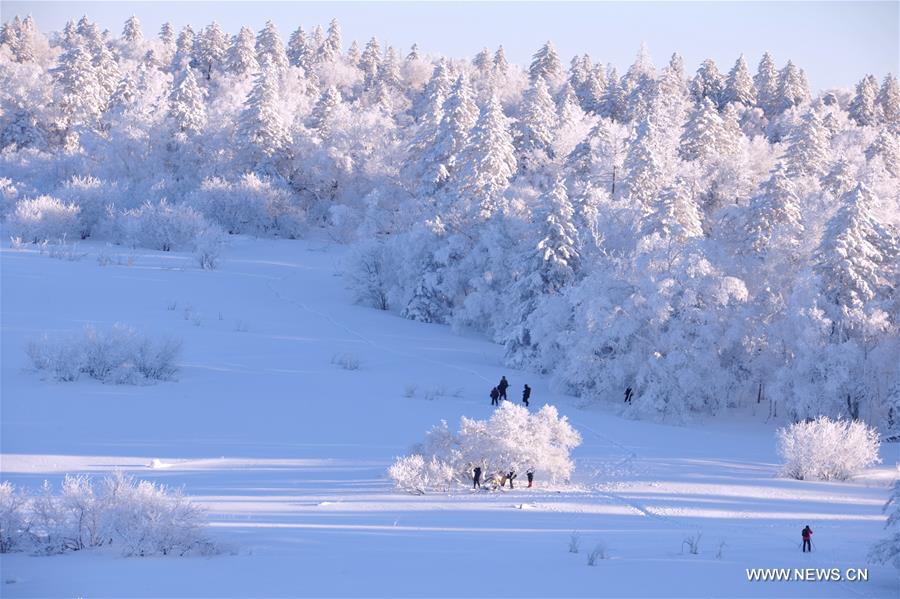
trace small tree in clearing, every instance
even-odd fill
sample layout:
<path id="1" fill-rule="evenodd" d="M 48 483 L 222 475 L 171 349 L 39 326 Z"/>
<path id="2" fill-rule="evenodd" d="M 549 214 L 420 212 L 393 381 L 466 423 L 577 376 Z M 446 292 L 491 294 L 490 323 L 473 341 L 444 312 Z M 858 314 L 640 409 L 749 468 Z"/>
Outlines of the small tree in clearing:
<path id="1" fill-rule="evenodd" d="M 569 452 L 581 443 L 581 435 L 572 428 L 565 416 L 560 416 L 554 406 L 546 405 L 533 415 L 526 408 L 506 402 L 487 420 L 478 420 L 462 417 L 459 430 L 455 433 L 451 432 L 444 421 L 427 433 L 424 442 L 414 448 L 412 455 L 400 457 L 387 472 L 400 488 L 422 494 L 430 490 L 447 490 L 455 483 L 470 484 L 473 467 L 478 464 L 487 478 L 494 473 L 521 472 L 532 467 L 538 479 L 553 482 L 568 482 L 575 467 Z"/>
<path id="2" fill-rule="evenodd" d="M 873 546 L 869 554 L 869 561 L 876 563 L 890 563 L 900 571 L 900 477 L 894 483 L 892 494 L 883 510 L 889 513 L 885 527 L 889 532 L 889 536 L 881 540 Z M 900 469 L 897 474 L 900 475 Z"/>
<path id="3" fill-rule="evenodd" d="M 834 420 L 821 416 L 814 421 L 793 423 L 789 428 L 782 428 L 777 431 L 778 453 L 785 462 L 780 473 L 784 476 L 801 480 L 845 480 L 858 471 L 881 461 L 878 455 L 880 441 L 876 430 L 859 421 Z"/>

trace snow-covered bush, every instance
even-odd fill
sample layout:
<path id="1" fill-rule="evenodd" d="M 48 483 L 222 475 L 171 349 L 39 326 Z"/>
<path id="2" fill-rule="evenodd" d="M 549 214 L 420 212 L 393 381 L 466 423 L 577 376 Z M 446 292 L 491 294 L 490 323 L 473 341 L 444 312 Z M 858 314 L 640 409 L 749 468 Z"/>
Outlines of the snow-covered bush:
<path id="1" fill-rule="evenodd" d="M 115 184 L 110 185 L 94 177 L 87 176 L 83 177 L 75 176 L 70 179 L 58 190 L 57 194 L 62 201 L 78 207 L 79 234 L 82 239 L 91 236 L 98 224 L 104 217 L 109 207 L 116 202 L 118 190 Z"/>
<path id="2" fill-rule="evenodd" d="M 268 179 L 260 178 L 256 173 L 247 173 L 234 183 L 220 178 L 212 178 L 204 180 L 199 190 L 192 194 L 190 200 L 191 204 L 208 219 L 222 227 L 228 234 L 277 235 L 290 238 L 298 236 L 306 218 L 305 213 L 296 203 L 287 190 L 277 187 Z"/>
<path id="3" fill-rule="evenodd" d="M 180 342 L 167 338 L 154 340 L 139 334 L 131 328 L 118 324 L 106 330 L 98 330 L 91 326 L 85 327 L 81 335 L 52 336 L 46 335 L 30 341 L 26 347 L 26 351 L 36 369 L 49 371 L 57 381 L 75 381 L 82 373 L 101 381 L 119 384 L 134 384 L 146 381 L 170 380 L 177 371 L 176 361 L 180 350 Z"/>
<path id="4" fill-rule="evenodd" d="M 78 218 L 79 208 L 73 204 L 66 204 L 51 196 L 44 195 L 33 199 L 27 199 L 17 202 L 15 210 L 10 216 L 6 225 L 8 235 L 12 237 L 20 237 L 25 240 L 34 243 L 47 240 L 70 239 L 78 239 L 80 235 Z"/>
<path id="5" fill-rule="evenodd" d="M 162 200 L 157 203 L 146 202 L 139 208 L 127 211 L 121 216 L 119 224 L 122 241 L 134 247 L 141 247 L 163 251 L 182 250 L 193 250 L 197 237 L 211 226 L 202 215 L 188 205 L 174 205 Z"/>
<path id="6" fill-rule="evenodd" d="M 384 246 L 377 241 L 365 241 L 356 245 L 348 258 L 344 271 L 348 284 L 353 292 L 355 301 L 361 304 L 386 311 L 389 307 L 388 297 L 389 285 L 389 270 L 386 253 Z"/>
<path id="7" fill-rule="evenodd" d="M 841 419 L 833 420 L 823 415 L 814 420 L 795 423 L 787 428 L 782 428 L 777 431 L 778 452 L 784 462 L 781 472 L 783 476 L 800 480 L 845 480 L 858 471 L 881 461 L 878 455 L 880 443 L 878 431 L 862 422 Z"/>
<path id="8" fill-rule="evenodd" d="M 892 493 L 883 510 L 889 513 L 885 527 L 888 531 L 889 535 L 874 545 L 868 555 L 871 562 L 884 564 L 889 563 L 900 571 L 900 477 L 894 483 Z M 900 475 L 900 469 L 897 474 Z"/>
<path id="9" fill-rule="evenodd" d="M 0 484 L 0 553 L 5 553 L 22 549 L 29 541 L 28 521 L 25 512 L 28 500 L 25 494 L 15 489 L 11 482 L 5 481 Z"/>
<path id="10" fill-rule="evenodd" d="M 65 476 L 58 494 L 46 480 L 40 491 L 32 496 L 16 491 L 10 483 L 0 484 L 0 514 L 5 536 L 7 524 L 10 531 L 18 531 L 17 543 L 8 545 L 8 550 L 31 548 L 40 553 L 53 554 L 109 545 L 117 547 L 123 556 L 180 555 L 191 553 L 212 553 L 215 548 L 205 535 L 205 512 L 180 492 L 148 481 L 139 481 L 118 472 L 107 476 L 96 487 L 92 478 L 84 475 Z M 8 498 L 15 498 L 14 517 L 7 518 L 7 505 L 13 505 Z"/>
<path id="11" fill-rule="evenodd" d="M 537 413 L 531 414 L 526 408 L 504 401 L 488 420 L 478 420 L 462 417 L 457 433 L 451 432 L 444 421 L 427 433 L 424 442 L 413 449 L 412 455 L 398 458 L 387 473 L 400 488 L 421 493 L 431 490 L 446 490 L 455 483 L 469 485 L 472 479 L 472 470 L 476 464 L 481 467 L 486 479 L 495 473 L 522 472 L 533 468 L 537 479 L 554 482 L 568 482 L 575 467 L 569 452 L 581 443 L 581 436 L 569 424 L 565 416 L 561 417 L 554 406 L 546 405 Z"/>
<path id="12" fill-rule="evenodd" d="M 332 357 L 331 363 L 345 370 L 358 370 L 361 365 L 361 361 L 357 356 L 347 353 L 342 353 L 336 354 Z"/>
<path id="13" fill-rule="evenodd" d="M 194 242 L 194 257 L 201 269 L 208 270 L 215 270 L 218 266 L 224 239 L 222 232 L 218 227 L 211 226 L 199 232 Z"/>

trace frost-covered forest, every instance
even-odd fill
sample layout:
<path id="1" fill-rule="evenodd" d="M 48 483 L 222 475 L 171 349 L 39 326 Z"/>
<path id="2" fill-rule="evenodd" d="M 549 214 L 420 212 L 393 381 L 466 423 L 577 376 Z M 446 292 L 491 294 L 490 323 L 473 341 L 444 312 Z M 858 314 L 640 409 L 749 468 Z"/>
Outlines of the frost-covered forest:
<path id="1" fill-rule="evenodd" d="M 602 56 L 575 56 L 566 68 L 550 42 L 537 50 L 530 65 L 508 64 L 502 47 L 467 58 L 431 56 L 425 48 L 386 48 L 376 38 L 347 44 L 334 20 L 327 28 L 225 32 L 217 25 L 146 33 L 132 17 L 120 33 L 102 31 L 86 17 L 59 32 L 43 33 L 31 17 L 14 17 L 0 29 L 0 195 L 4 234 L 21 243 L 89 238 L 159 250 L 196 250 L 203 267 L 215 267 L 216 248 L 232 234 L 294 238 L 325 234 L 355 247 L 345 273 L 360 302 L 413 319 L 478 331 L 505 346 L 508 364 L 550 374 L 560 390 L 620 406 L 626 415 L 676 421 L 760 401 L 772 416 L 797 420 L 824 415 L 866 420 L 889 436 L 900 434 L 900 241 L 900 89 L 894 74 L 862 74 L 855 89 L 810 91 L 801 66 L 765 55 L 754 65 L 741 55 L 732 65 L 686 65 L 676 53 L 659 69 L 643 47 L 632 65 L 605 65 Z M 622 402 L 627 387 L 635 392 L 629 404 Z"/>

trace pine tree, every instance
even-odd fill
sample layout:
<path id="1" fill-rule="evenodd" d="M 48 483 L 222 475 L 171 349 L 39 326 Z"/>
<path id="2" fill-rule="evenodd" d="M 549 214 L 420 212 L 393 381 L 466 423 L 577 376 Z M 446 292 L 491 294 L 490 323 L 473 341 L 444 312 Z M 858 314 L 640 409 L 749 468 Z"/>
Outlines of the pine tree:
<path id="1" fill-rule="evenodd" d="M 456 167 L 460 154 L 468 143 L 470 132 L 479 118 L 479 110 L 474 101 L 473 94 L 465 73 L 459 76 L 442 108 L 442 117 L 436 131 L 433 143 L 421 156 L 423 187 L 426 194 L 432 193 L 446 184 Z"/>
<path id="2" fill-rule="evenodd" d="M 139 21 L 136 16 L 133 15 L 127 19 L 124 26 L 122 34 L 122 40 L 131 44 L 140 44 L 143 40 L 143 35 Z"/>
<path id="3" fill-rule="evenodd" d="M 581 121 L 585 115 L 583 111 L 580 107 L 579 103 L 571 84 L 567 82 L 562 88 L 557 98 L 556 103 L 557 120 L 558 126 L 561 130 L 572 127 Z"/>
<path id="4" fill-rule="evenodd" d="M 635 131 L 634 138 L 630 145 L 626 156 L 624 165 L 626 173 L 627 194 L 633 207 L 642 215 L 648 214 L 654 206 L 660 191 L 666 184 L 666 175 L 661 154 L 660 134 L 659 125 L 654 117 L 650 115 L 639 123 Z"/>
<path id="5" fill-rule="evenodd" d="M 376 85 L 380 85 L 387 89 L 398 90 L 402 87 L 402 79 L 400 69 L 399 57 L 393 46 L 388 46 L 385 51 L 383 59 L 378 66 Z"/>
<path id="6" fill-rule="evenodd" d="M 320 62 L 332 62 L 338 58 L 341 54 L 342 48 L 342 34 L 340 26 L 336 19 L 332 19 L 328 28 L 326 37 L 319 51 L 319 58 Z"/>
<path id="7" fill-rule="evenodd" d="M 802 224 L 798 197 L 793 183 L 784 164 L 778 162 L 770 177 L 763 185 L 760 193 L 751 200 L 746 227 L 748 247 L 762 257 L 774 242 L 781 246 L 789 249 L 797 247 L 804 228 Z"/>
<path id="8" fill-rule="evenodd" d="M 810 94 L 808 84 L 804 73 L 789 60 L 779 74 L 778 101 L 777 99 L 778 110 L 782 112 L 796 106 L 810 102 Z"/>
<path id="9" fill-rule="evenodd" d="M 635 61 L 622 78 L 620 83 L 625 100 L 625 118 L 630 121 L 636 122 L 641 120 L 649 114 L 652 104 L 657 97 L 656 80 L 656 70 L 646 46 L 643 42 Z"/>
<path id="10" fill-rule="evenodd" d="M 179 72 L 189 66 L 193 67 L 194 63 L 193 51 L 195 44 L 195 34 L 190 25 L 186 25 L 179 33 L 175 46 L 175 52 L 172 61 L 171 68 L 172 72 Z"/>
<path id="11" fill-rule="evenodd" d="M 506 77 L 509 69 L 509 65 L 505 56 L 505 52 L 502 45 L 500 45 L 495 53 L 493 60 L 493 68 L 495 77 L 497 77 L 501 80 Z"/>
<path id="12" fill-rule="evenodd" d="M 792 176 L 810 175 L 820 177 L 827 171 L 830 162 L 829 153 L 829 143 L 827 133 L 817 112 L 809 110 L 803 116 L 800 126 L 796 127 L 790 136 L 785 158 L 788 173 Z"/>
<path id="13" fill-rule="evenodd" d="M 353 40 L 350 45 L 347 52 L 347 60 L 349 64 L 358 66 L 360 62 L 361 58 L 361 51 L 358 42 L 355 40 Z"/>
<path id="14" fill-rule="evenodd" d="M 472 62 L 472 64 L 480 77 L 487 77 L 490 73 L 493 67 L 491 55 L 487 47 L 485 47 L 477 53 Z"/>
<path id="15" fill-rule="evenodd" d="M 881 112 L 881 121 L 886 124 L 896 126 L 900 126 L 900 87 L 898 84 L 897 78 L 888 73 L 884 80 L 877 97 L 876 102 Z"/>
<path id="16" fill-rule="evenodd" d="M 465 203 L 477 207 L 480 220 L 488 220 L 499 210 L 498 201 L 507 188 L 516 171 L 517 165 L 512 138 L 509 128 L 509 119 L 503 114 L 502 107 L 497 97 L 493 94 L 472 131 L 470 141 L 461 158 L 459 172 L 459 197 Z"/>
<path id="17" fill-rule="evenodd" d="M 724 122 L 718 111 L 711 97 L 705 97 L 691 115 L 685 126 L 681 139 L 679 152 L 683 159 L 690 161 L 697 160 L 705 160 L 720 155 L 728 150 L 726 134 Z"/>
<path id="18" fill-rule="evenodd" d="M 15 45 L 13 48 L 17 62 L 23 63 L 34 62 L 36 58 L 36 47 L 37 41 L 40 35 L 35 21 L 31 15 L 27 15 L 16 28 Z"/>
<path id="19" fill-rule="evenodd" d="M 168 99 L 168 116 L 172 123 L 174 132 L 189 135 L 196 135 L 202 132 L 207 122 L 207 115 L 205 103 L 205 91 L 198 86 L 193 69 L 186 67 L 177 77 Z"/>
<path id="20" fill-rule="evenodd" d="M 288 57 L 290 65 L 302 68 L 305 72 L 310 73 L 314 61 L 313 49 L 310 47 L 308 38 L 302 26 L 300 26 L 290 36 L 286 53 Z"/>
<path id="21" fill-rule="evenodd" d="M 828 172 L 822 179 L 823 188 L 828 191 L 834 196 L 838 198 L 852 189 L 856 185 L 857 177 L 852 163 L 841 155 Z"/>
<path id="22" fill-rule="evenodd" d="M 257 36 L 256 45 L 257 60 L 261 66 L 266 63 L 266 58 L 274 70 L 274 75 L 280 79 L 288 69 L 289 63 L 285 47 L 276 26 L 271 21 L 267 21 L 264 27 Z"/>
<path id="23" fill-rule="evenodd" d="M 643 220 L 642 231 L 644 235 L 658 234 L 664 238 L 683 242 L 691 238 L 703 236 L 702 218 L 699 206 L 696 199 L 697 192 L 696 185 L 679 176 L 673 184 L 664 190 L 654 208 Z"/>
<path id="24" fill-rule="evenodd" d="M 704 99 L 710 99 L 717 108 L 723 105 L 723 101 L 724 81 L 714 61 L 710 59 L 706 59 L 702 63 L 691 82 L 690 90 L 695 102 L 702 103 Z"/>
<path id="25" fill-rule="evenodd" d="M 746 62 L 742 54 L 738 59 L 729 73 L 725 83 L 723 98 L 723 103 L 739 103 L 750 108 L 757 105 L 757 92 Z"/>
<path id="26" fill-rule="evenodd" d="M 420 60 L 419 49 L 418 44 L 414 43 L 411 45 L 410 50 L 405 59 L 407 62 L 411 62 Z"/>
<path id="27" fill-rule="evenodd" d="M 552 159 L 553 155 L 552 145 L 558 123 L 556 108 L 550 95 L 546 81 L 541 77 L 534 78 L 530 87 L 524 97 L 518 135 L 517 145 L 521 153 L 528 158 L 522 161 L 523 168 L 530 168 L 532 163 L 541 163 L 545 156 Z"/>
<path id="28" fill-rule="evenodd" d="M 532 82 L 539 78 L 543 78 L 548 84 L 555 85 L 564 76 L 563 67 L 551 41 L 547 41 L 538 52 L 533 55 L 533 59 L 529 69 L 529 75 Z"/>
<path id="29" fill-rule="evenodd" d="M 83 124 L 90 125 L 96 122 L 102 111 L 104 104 L 104 93 L 89 53 L 80 46 L 75 46 L 60 55 L 57 67 L 51 70 L 58 90 L 57 102 L 60 112 L 69 124 Z"/>
<path id="30" fill-rule="evenodd" d="M 574 211 L 568 196 L 566 187 L 562 178 L 557 178 L 555 184 L 541 197 L 541 203 L 548 209 L 544 227 L 544 236 L 536 247 L 539 266 L 537 272 L 540 283 L 540 293 L 556 293 L 574 280 L 579 268 L 580 255 L 578 249 L 580 245 L 578 233 L 573 223 Z"/>
<path id="31" fill-rule="evenodd" d="M 431 77 L 425 86 L 415 108 L 415 116 L 417 121 L 429 122 L 435 130 L 443 116 L 443 105 L 449 94 L 453 83 L 450 77 L 449 70 L 444 60 L 440 60 L 434 69 Z M 429 135 L 434 137 L 433 132 Z"/>
<path id="32" fill-rule="evenodd" d="M 259 69 L 259 63 L 257 60 L 255 47 L 256 43 L 253 31 L 247 27 L 242 27 L 239 32 L 234 38 L 226 56 L 226 66 L 228 71 L 237 76 L 245 76 L 256 73 Z"/>
<path id="33" fill-rule="evenodd" d="M 172 26 L 169 22 L 165 22 L 161 27 L 158 36 L 160 43 L 161 59 L 164 64 L 168 64 L 172 61 L 176 45 L 174 28 Z"/>
<path id="34" fill-rule="evenodd" d="M 581 106 L 584 111 L 594 114 L 599 114 L 602 109 L 603 98 L 606 92 L 607 78 L 606 71 L 603 65 L 598 65 L 591 69 L 582 85 L 575 90 Z"/>
<path id="35" fill-rule="evenodd" d="M 848 109 L 850 117 L 860 126 L 874 125 L 877 121 L 876 106 L 876 99 L 878 91 L 877 80 L 871 75 L 867 75 L 856 85 L 856 93 Z"/>
<path id="36" fill-rule="evenodd" d="M 668 64 L 664 70 L 658 84 L 658 93 L 657 100 L 660 115 L 665 121 L 665 127 L 669 130 L 669 134 L 674 138 L 683 127 L 691 106 L 691 101 L 687 83 L 685 77 L 683 60 L 679 54 L 673 53 Z"/>
<path id="37" fill-rule="evenodd" d="M 766 52 L 763 56 L 758 66 L 758 70 L 754 80 L 757 91 L 758 106 L 763 109 L 765 115 L 770 117 L 778 113 L 778 97 L 779 87 L 778 74 L 772 57 Z"/>
<path id="38" fill-rule="evenodd" d="M 279 77 L 276 66 L 265 60 L 254 81 L 254 85 L 245 102 L 237 124 L 237 132 L 238 145 L 242 150 L 243 154 L 250 162 L 252 168 L 270 163 L 277 163 L 287 150 L 291 142 L 290 133 L 279 111 Z"/>
<path id="39" fill-rule="evenodd" d="M 601 115 L 618 122 L 624 122 L 626 112 L 625 97 L 618 75 L 617 70 L 613 67 L 609 71 L 607 84 L 602 103 Z"/>
<path id="40" fill-rule="evenodd" d="M 118 62 L 116 58 L 105 41 L 101 41 L 100 43 L 90 48 L 93 54 L 92 62 L 94 66 L 94 72 L 101 89 L 101 110 L 105 110 L 109 98 L 116 89 L 121 78 Z"/>
<path id="41" fill-rule="evenodd" d="M 320 137 L 324 139 L 328 135 L 330 119 L 336 108 L 341 104 L 342 100 L 339 90 L 334 86 L 329 86 L 322 94 L 311 114 L 309 124 L 311 128 L 319 132 Z"/>
<path id="42" fill-rule="evenodd" d="M 375 84 L 377 77 L 378 70 L 381 60 L 381 53 L 380 46 L 376 38 L 372 37 L 366 45 L 364 50 L 360 59 L 359 68 L 363 71 L 365 87 L 367 90 Z"/>
<path id="43" fill-rule="evenodd" d="M 198 38 L 196 51 L 198 67 L 202 73 L 206 80 L 210 80 L 214 70 L 219 71 L 221 70 L 228 51 L 228 37 L 221 29 L 217 23 L 214 21 L 205 28 Z"/>
<path id="44" fill-rule="evenodd" d="M 832 313 L 832 318 L 842 322 L 841 341 L 854 325 L 848 321 L 850 312 L 864 307 L 878 296 L 885 296 L 889 293 L 896 275 L 895 270 L 896 249 L 890 236 L 880 224 L 873 214 L 874 194 L 865 184 L 861 183 L 842 197 L 842 206 L 828 223 L 820 245 L 815 256 L 815 270 L 821 279 L 821 291 L 830 304 L 836 308 Z"/>
<path id="45" fill-rule="evenodd" d="M 878 134 L 875 139 L 866 150 L 865 153 L 867 160 L 872 160 L 875 156 L 880 156 L 883 162 L 885 169 L 894 177 L 900 177 L 900 133 L 893 132 L 886 126 L 880 129 Z"/>

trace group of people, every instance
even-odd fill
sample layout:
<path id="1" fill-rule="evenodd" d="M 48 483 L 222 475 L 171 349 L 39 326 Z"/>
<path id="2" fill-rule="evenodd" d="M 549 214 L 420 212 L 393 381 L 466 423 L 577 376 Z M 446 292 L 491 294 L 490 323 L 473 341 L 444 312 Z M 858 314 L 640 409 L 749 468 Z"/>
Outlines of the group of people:
<path id="1" fill-rule="evenodd" d="M 504 374 L 501 379 L 498 385 L 491 389 L 490 396 L 492 406 L 499 406 L 501 400 L 508 400 L 507 391 L 509 383 Z M 528 408 L 531 392 L 531 387 L 526 383 L 523 390 L 522 399 L 523 404 Z"/>
<path id="2" fill-rule="evenodd" d="M 508 472 L 497 472 L 484 482 L 489 482 L 499 488 L 505 487 L 508 481 L 510 489 L 514 488 L 513 481 L 519 476 L 512 467 Z M 482 477 L 483 471 L 481 466 L 475 466 L 473 469 L 473 489 L 482 488 Z M 534 468 L 530 468 L 526 470 L 527 482 L 528 480 L 527 488 L 532 488 L 534 477 Z"/>

